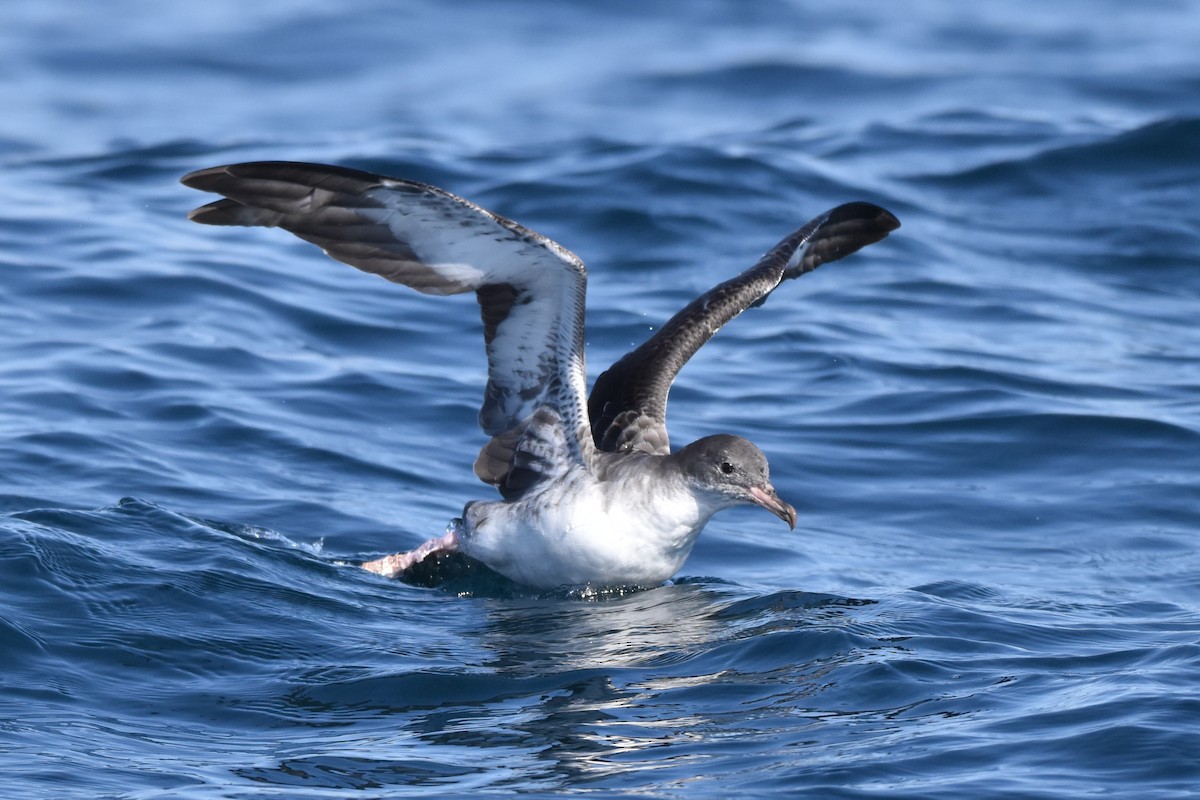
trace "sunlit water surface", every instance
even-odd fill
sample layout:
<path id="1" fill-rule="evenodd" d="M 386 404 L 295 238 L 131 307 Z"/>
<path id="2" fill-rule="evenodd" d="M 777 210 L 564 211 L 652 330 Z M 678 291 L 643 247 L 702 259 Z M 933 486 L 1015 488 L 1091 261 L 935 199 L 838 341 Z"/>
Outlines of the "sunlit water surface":
<path id="1" fill-rule="evenodd" d="M 0 776 L 4 796 L 68 798 L 303 798 L 587 793 L 649 797 L 1193 797 L 1200 788 L 1200 261 L 1199 3 L 812 3 L 323 3 L 77 4 L 53 1 L 8 7 L 0 35 Z M 525 593 L 488 578 L 435 590 L 383 580 L 347 565 L 436 536 L 467 500 L 490 495 L 470 472 L 482 435 L 473 423 L 486 373 L 473 300 L 424 297 L 347 268 L 278 232 L 199 228 L 184 213 L 205 198 L 176 183 L 191 169 L 261 157 L 336 162 L 439 184 L 556 238 L 590 264 L 589 357 L 593 376 L 696 294 L 746 266 L 785 233 L 832 204 L 864 198 L 894 210 L 905 226 L 884 243 L 788 286 L 725 330 L 683 371 L 672 395 L 671 430 L 677 444 L 720 430 L 749 436 L 769 454 L 777 487 L 802 513 L 795 534 L 759 510 L 716 517 L 675 584 L 634 593 Z"/>

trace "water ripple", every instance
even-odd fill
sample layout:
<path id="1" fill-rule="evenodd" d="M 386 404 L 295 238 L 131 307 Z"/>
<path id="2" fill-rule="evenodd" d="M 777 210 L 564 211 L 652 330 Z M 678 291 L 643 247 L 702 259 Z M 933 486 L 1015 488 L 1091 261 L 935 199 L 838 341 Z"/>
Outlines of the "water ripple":
<path id="1" fill-rule="evenodd" d="M 950 797 L 1192 796 L 1199 785 L 1196 687 L 1200 661 L 1197 270 L 1194 4 L 1019 4 L 1009 7 L 843 5 L 834 14 L 807 4 L 468 3 L 449 15 L 439 4 L 368 1 L 348 10 L 215 2 L 148 11 L 119 0 L 98 10 L 17 3 L 1 33 L 0 336 L 0 766 L 13 796 L 215 798 L 598 793 L 607 796 Z M 358 560 L 416 545 L 489 491 L 470 472 L 483 437 L 474 421 L 486 375 L 472 298 L 424 297 L 335 264 L 276 231 L 199 228 L 184 218 L 197 196 L 176 182 L 188 169 L 262 157 L 335 162 L 443 185 L 559 240 L 589 263 L 588 360 L 594 376 L 698 293 L 748 265 L 787 232 L 835 203 L 864 198 L 894 209 L 904 226 L 884 243 L 786 286 L 722 331 L 682 372 L 673 389 L 670 424 L 675 443 L 723 430 L 751 436 L 771 457 L 773 483 L 802 513 L 795 533 L 750 508 L 717 516 L 672 584 L 640 590 L 528 592 L 472 564 L 440 588 L 400 584 L 357 569 Z"/>

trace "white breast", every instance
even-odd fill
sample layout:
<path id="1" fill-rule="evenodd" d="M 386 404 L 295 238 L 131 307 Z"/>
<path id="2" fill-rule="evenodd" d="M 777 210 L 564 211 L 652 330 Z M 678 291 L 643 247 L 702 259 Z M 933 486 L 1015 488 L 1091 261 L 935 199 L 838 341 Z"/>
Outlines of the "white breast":
<path id="1" fill-rule="evenodd" d="M 651 476 L 624 475 L 622 480 L 598 481 L 588 472 L 581 469 L 564 480 L 514 503 L 475 503 L 469 507 L 461 549 L 512 580 L 535 587 L 552 588 L 563 585 L 656 585 L 670 578 L 681 567 L 712 511 L 704 508 L 681 481 L 651 481 Z"/>

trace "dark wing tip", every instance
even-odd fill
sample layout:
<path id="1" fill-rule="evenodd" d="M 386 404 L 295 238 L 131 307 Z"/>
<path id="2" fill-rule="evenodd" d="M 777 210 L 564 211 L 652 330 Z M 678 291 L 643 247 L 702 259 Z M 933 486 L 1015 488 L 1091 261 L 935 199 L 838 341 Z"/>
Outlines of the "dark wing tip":
<path id="1" fill-rule="evenodd" d="M 814 239 L 826 239 L 837 240 L 840 246 L 837 259 L 868 245 L 879 241 L 902 225 L 897 217 L 889 211 L 877 205 L 862 200 L 841 205 L 831 210 L 820 228 L 818 235 Z"/>
<path id="2" fill-rule="evenodd" d="M 314 210 L 309 204 L 313 193 L 319 189 L 337 197 L 337 205 L 349 207 L 376 204 L 363 198 L 363 193 L 379 184 L 385 178 L 349 168 L 285 161 L 261 161 L 218 166 L 197 170 L 182 176 L 181 183 L 189 188 L 224 195 L 229 199 L 214 202 L 196 209 L 189 214 L 189 219 L 202 224 L 274 227 L 281 224 L 286 216 L 309 213 Z"/>
<path id="3" fill-rule="evenodd" d="M 875 204 L 863 201 L 854 201 L 836 207 L 829 212 L 826 224 L 854 221 L 858 221 L 871 228 L 879 231 L 884 235 L 900 227 L 901 223 L 896 216 L 889 211 Z"/>
<path id="4" fill-rule="evenodd" d="M 787 257 L 789 262 L 780 280 L 796 278 L 824 264 L 844 258 L 867 246 L 881 241 L 902 225 L 896 216 L 880 206 L 863 201 L 856 201 L 835 207 L 817 220 L 815 229 L 807 226 L 786 239 L 774 252 L 784 252 L 784 248 L 794 254 Z M 797 250 L 797 244 L 807 238 L 806 245 Z M 807 237 L 800 235 L 811 230 Z"/>
<path id="5" fill-rule="evenodd" d="M 273 227 L 278 225 L 282 217 L 279 213 L 264 209 L 247 206 L 228 199 L 222 199 L 197 208 L 188 213 L 188 220 L 202 224 L 224 226 L 252 226 Z"/>
<path id="6" fill-rule="evenodd" d="M 247 205 L 267 205 L 279 210 L 296 210 L 293 206 L 317 189 L 344 195 L 342 202 L 348 202 L 347 197 L 356 196 L 391 179 L 351 168 L 287 161 L 263 161 L 225 165 L 196 170 L 181 177 L 180 182 L 189 188 L 220 194 Z M 429 188 L 412 182 L 395 181 L 420 189 Z"/>
<path id="7" fill-rule="evenodd" d="M 210 187 L 213 176 L 217 174 L 226 174 L 227 167 L 221 166 L 192 171 L 186 174 L 180 178 L 180 182 L 184 185 L 192 188 L 204 191 L 211 191 Z"/>
<path id="8" fill-rule="evenodd" d="M 901 223 L 895 215 L 885 209 L 877 207 L 879 210 L 879 224 L 886 227 L 889 232 L 897 229 L 901 227 Z"/>
<path id="9" fill-rule="evenodd" d="M 180 181 L 183 185 L 203 191 L 219 192 L 219 187 L 227 184 L 230 178 L 242 180 L 249 179 L 275 179 L 285 175 L 311 171 L 314 167 L 323 171 L 356 172 L 342 168 L 308 164 L 301 162 L 275 161 L 259 161 L 216 166 L 193 171 L 181 177 Z"/>

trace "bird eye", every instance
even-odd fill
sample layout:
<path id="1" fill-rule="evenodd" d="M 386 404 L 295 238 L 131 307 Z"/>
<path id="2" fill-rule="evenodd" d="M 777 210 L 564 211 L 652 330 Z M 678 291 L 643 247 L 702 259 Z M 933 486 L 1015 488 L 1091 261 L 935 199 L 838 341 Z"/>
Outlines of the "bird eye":
<path id="1" fill-rule="evenodd" d="M 720 469 L 722 473 L 728 475 L 733 473 L 735 469 L 734 465 L 727 461 L 725 461 L 720 464 Z"/>

